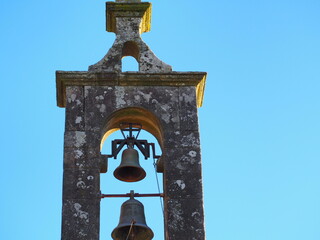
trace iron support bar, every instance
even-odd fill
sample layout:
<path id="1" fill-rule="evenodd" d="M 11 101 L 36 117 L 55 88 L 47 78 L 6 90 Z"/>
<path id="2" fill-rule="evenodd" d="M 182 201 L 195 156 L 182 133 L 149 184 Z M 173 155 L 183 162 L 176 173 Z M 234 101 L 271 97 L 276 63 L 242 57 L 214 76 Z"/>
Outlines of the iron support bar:
<path id="1" fill-rule="evenodd" d="M 130 197 L 133 195 L 130 193 L 126 193 L 128 194 L 101 194 L 101 198 L 115 198 L 120 197 L 118 198 L 123 197 Z M 163 193 L 147 194 L 143 194 L 135 193 L 134 192 L 133 197 L 164 197 L 164 194 Z"/>

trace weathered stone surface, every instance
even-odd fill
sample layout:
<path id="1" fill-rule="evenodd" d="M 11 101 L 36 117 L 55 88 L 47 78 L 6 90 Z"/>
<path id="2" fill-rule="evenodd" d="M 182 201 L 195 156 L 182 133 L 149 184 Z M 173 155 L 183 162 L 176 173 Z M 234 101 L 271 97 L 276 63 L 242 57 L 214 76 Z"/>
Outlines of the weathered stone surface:
<path id="1" fill-rule="evenodd" d="M 174 169 L 175 172 L 180 174 L 184 174 L 189 171 L 194 172 L 198 171 L 198 166 L 202 167 L 201 166 L 201 155 L 200 148 L 196 146 L 189 146 L 191 147 L 169 148 L 164 149 L 163 153 L 163 157 L 166 158 L 165 164 L 165 168 L 170 169 Z"/>
<path id="2" fill-rule="evenodd" d="M 66 106 L 66 114 L 65 129 L 69 131 L 83 131 L 85 127 L 84 114 L 84 100 L 83 87 L 81 86 L 68 86 L 66 89 L 66 99 L 67 97 Z"/>
<path id="3" fill-rule="evenodd" d="M 201 172 L 198 171 L 194 172 L 196 173 L 188 172 L 182 176 L 176 176 L 173 172 L 170 174 L 166 174 L 165 172 L 165 179 L 164 183 L 166 187 L 165 190 L 165 194 L 168 198 L 169 199 L 192 199 L 196 198 L 199 199 L 201 198 L 203 194 L 202 189 L 202 179 Z"/>
<path id="4" fill-rule="evenodd" d="M 107 31 L 116 33 L 117 32 L 116 25 L 116 19 L 120 17 L 137 17 L 141 18 L 140 33 L 142 33 L 150 31 L 151 25 L 151 3 L 145 2 L 141 3 L 141 0 L 116 0 L 117 3 L 121 3 L 122 4 L 117 4 L 113 2 L 107 2 L 106 4 L 107 12 L 106 16 L 107 22 L 106 27 L 107 25 Z M 134 4 L 134 3 L 138 3 L 139 4 Z"/>
<path id="5" fill-rule="evenodd" d="M 140 97 L 146 101 L 141 102 L 141 105 L 147 109 L 152 111 L 159 119 L 162 125 L 172 130 L 178 130 L 180 122 L 179 119 L 179 97 L 178 99 L 179 89 L 176 87 L 159 87 L 155 88 L 149 87 L 137 87 L 137 94 L 135 95 L 135 99 L 140 93 Z"/>
<path id="6" fill-rule="evenodd" d="M 191 199 L 181 200 L 171 199 L 166 202 L 166 208 L 168 216 L 165 223 L 167 230 L 168 239 L 181 239 L 196 240 L 205 239 L 204 224 L 203 203 L 201 199 Z"/>
<path id="7" fill-rule="evenodd" d="M 84 147 L 80 148 L 65 148 L 64 151 L 64 169 L 86 170 L 87 169 L 100 169 L 101 167 L 101 163 L 104 161 L 105 157 L 101 155 L 99 151 L 97 153 L 96 148 L 91 148 Z"/>
<path id="8" fill-rule="evenodd" d="M 166 197 L 171 199 L 192 198 L 202 198 L 202 182 L 201 161 L 200 148 L 195 147 L 193 148 L 165 149 L 163 153 L 164 163 L 164 175 L 165 193 Z"/>
<path id="9" fill-rule="evenodd" d="M 89 148 L 96 149 L 96 154 L 98 154 L 100 150 L 100 146 L 101 140 L 102 137 L 100 132 L 96 131 L 88 131 L 87 129 L 86 134 L 86 141 L 87 139 L 86 146 Z M 93 130 L 95 130 L 99 129 L 96 126 L 96 129 L 94 127 Z"/>
<path id="10" fill-rule="evenodd" d="M 99 222 L 100 214 L 100 199 L 67 199 L 63 201 L 62 218 L 62 239 L 69 240 L 95 240 L 99 239 L 99 228 L 100 220 Z"/>
<path id="11" fill-rule="evenodd" d="M 89 71 L 109 71 L 122 72 L 122 61 L 121 61 L 124 56 L 130 56 L 135 57 L 139 65 L 139 72 L 152 73 L 164 72 L 168 72 L 172 71 L 172 67 L 159 60 L 155 55 L 150 49 L 143 41 L 140 36 L 140 30 L 141 18 L 135 17 L 123 17 L 121 18 L 116 18 L 116 39 L 112 47 L 108 52 L 104 58 L 97 63 L 89 67 Z"/>
<path id="12" fill-rule="evenodd" d="M 63 187 L 63 199 L 99 199 L 100 195 L 100 169 L 82 170 L 66 169 L 64 170 Z"/>
<path id="13" fill-rule="evenodd" d="M 194 87 L 179 87 L 179 100 L 180 122 L 180 130 L 183 131 L 198 131 L 198 116 L 197 111 L 196 92 L 196 88 Z"/>
<path id="14" fill-rule="evenodd" d="M 64 146 L 67 148 L 80 148 L 85 146 L 86 142 L 86 133 L 83 131 L 66 131 L 64 135 Z"/>
<path id="15" fill-rule="evenodd" d="M 107 26 L 107 30 L 116 33 L 116 39 L 113 45 L 104 58 L 97 63 L 89 67 L 89 71 L 111 71 L 122 72 L 122 63 L 121 61 L 124 56 L 131 56 L 135 58 L 139 65 L 139 72 L 151 73 L 166 72 L 172 71 L 172 67 L 163 62 L 155 56 L 155 55 L 141 38 L 140 34 L 149 30 L 149 23 L 145 21 L 150 21 L 151 9 L 151 3 L 115 3 L 109 2 L 107 5 L 107 15 L 108 21 Z"/>
<path id="16" fill-rule="evenodd" d="M 202 106 L 203 97 L 206 77 L 206 73 L 202 72 L 180 72 L 158 73 L 149 73 L 147 74 L 139 72 L 126 72 L 122 73 L 112 72 L 95 72 L 73 71 L 57 71 L 56 74 L 57 98 L 57 105 L 60 107 L 66 107 L 66 86 L 104 86 L 108 87 L 117 86 L 162 86 L 171 87 L 194 86 L 196 87 L 197 105 L 198 107 Z"/>
<path id="17" fill-rule="evenodd" d="M 197 131 L 181 131 L 173 129 L 168 128 L 164 128 L 163 134 L 164 138 L 164 148 L 174 148 L 172 149 L 183 147 L 200 147 L 200 141 L 199 132 Z"/>
<path id="18" fill-rule="evenodd" d="M 123 3 L 128 3 L 141 2 L 141 0 L 116 0 L 116 2 Z"/>
<path id="19" fill-rule="evenodd" d="M 157 116 L 159 116 L 159 120 L 170 129 L 179 129 L 179 89 L 176 87 L 160 87 L 156 88 L 148 87 L 136 87 L 130 86 L 126 87 L 118 86 L 113 87 L 85 87 L 85 115 L 86 129 L 94 131 L 100 131 L 97 127 L 105 124 L 106 120 L 110 114 L 118 110 L 129 107 L 136 107 L 138 106 L 147 109 Z"/>
<path id="20" fill-rule="evenodd" d="M 85 86 L 85 115 L 86 129 L 92 133 L 100 134 L 101 130 L 101 126 L 103 125 L 106 120 L 106 116 L 112 113 L 114 110 L 112 99 L 114 92 L 114 87 L 109 87 Z M 101 136 L 96 136 L 96 138 L 101 140 Z M 94 145 L 95 143 L 91 143 Z"/>
<path id="21" fill-rule="evenodd" d="M 63 164 L 64 169 L 78 169 L 76 168 L 83 169 L 85 166 L 86 168 L 86 158 L 85 154 L 86 152 L 85 148 L 73 148 L 69 147 L 64 149 L 64 166 Z"/>

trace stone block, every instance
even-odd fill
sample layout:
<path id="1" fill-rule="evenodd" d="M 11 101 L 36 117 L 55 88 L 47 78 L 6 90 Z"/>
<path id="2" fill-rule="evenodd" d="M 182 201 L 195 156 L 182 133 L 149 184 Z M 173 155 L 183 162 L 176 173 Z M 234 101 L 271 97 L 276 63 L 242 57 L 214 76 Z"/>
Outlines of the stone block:
<path id="1" fill-rule="evenodd" d="M 202 176 L 201 161 L 200 148 L 195 147 L 193 148 L 165 149 L 162 156 L 164 164 L 164 177 L 165 193 L 166 197 L 178 199 L 179 198 L 202 198 Z"/>
<path id="2" fill-rule="evenodd" d="M 179 92 L 177 87 L 159 87 L 155 88 L 147 87 L 143 91 L 148 92 L 151 97 L 148 110 L 149 109 L 158 117 L 160 121 L 162 126 L 171 130 L 171 131 L 175 130 L 179 130 L 180 126 L 179 107 Z"/>
<path id="3" fill-rule="evenodd" d="M 149 111 L 158 117 L 161 125 L 172 130 L 172 129 L 179 130 L 180 125 L 179 108 L 179 91 L 178 87 L 161 87 L 153 88 L 155 87 L 127 86 L 103 87 L 94 86 L 94 87 L 85 86 L 85 118 L 86 130 L 97 132 L 101 132 L 109 116 L 114 112 L 121 109 L 131 107 L 140 107 Z"/>
<path id="4" fill-rule="evenodd" d="M 118 110 L 127 107 L 131 107 L 135 106 L 139 105 L 140 101 L 139 100 L 137 105 L 135 103 L 136 100 L 134 96 L 137 91 L 136 87 L 132 86 L 116 86 L 114 89 L 114 91 L 112 97 L 112 103 L 115 110 Z"/>
<path id="5" fill-rule="evenodd" d="M 157 87 L 157 88 L 145 86 L 146 87 L 136 86 L 138 87 L 130 86 L 115 86 L 115 92 L 112 101 L 114 106 L 117 110 L 128 107 L 140 107 L 145 109 L 149 111 L 158 117 L 163 126 L 173 129 L 179 129 L 179 100 L 178 98 L 179 92 L 177 87 Z"/>
<path id="6" fill-rule="evenodd" d="M 100 199 L 67 199 L 63 201 L 62 220 L 62 240 L 95 240 L 99 239 L 99 230 L 100 224 L 99 220 L 100 216 Z"/>
<path id="7" fill-rule="evenodd" d="M 65 169 L 63 176 L 63 199 L 100 199 L 100 169 L 83 170 Z"/>
<path id="8" fill-rule="evenodd" d="M 176 173 L 183 174 L 190 171 L 194 171 L 201 168 L 201 151 L 199 146 L 191 146 L 189 147 L 171 148 L 167 148 L 163 150 L 162 157 L 163 158 L 165 171 L 171 171 L 173 168 Z"/>
<path id="9" fill-rule="evenodd" d="M 65 129 L 68 131 L 83 131 L 85 127 L 84 110 L 84 91 L 83 86 L 70 86 L 66 87 L 66 114 Z"/>
<path id="10" fill-rule="evenodd" d="M 183 147 L 187 147 L 191 148 L 196 147 L 200 147 L 200 139 L 199 132 L 197 131 L 176 131 L 172 129 L 165 127 L 163 130 L 164 148 L 174 149 Z"/>
<path id="11" fill-rule="evenodd" d="M 64 151 L 64 169 L 73 169 L 77 170 L 94 169 L 100 169 L 101 163 L 102 162 L 104 161 L 104 157 L 100 154 L 100 151 L 96 151 L 95 149 L 84 147 L 80 147 L 82 148 L 65 148 Z"/>
<path id="12" fill-rule="evenodd" d="M 100 150 L 101 141 L 102 137 L 100 129 L 98 130 L 100 131 L 91 131 L 87 130 L 86 133 L 86 146 L 89 148 L 96 149 L 97 151 L 101 151 Z"/>
<path id="13" fill-rule="evenodd" d="M 64 169 L 77 169 L 75 168 L 84 169 L 86 166 L 86 151 L 84 147 L 80 148 L 76 148 L 66 147 L 64 149 L 64 165 L 63 163 Z"/>
<path id="14" fill-rule="evenodd" d="M 100 86 L 85 86 L 85 117 L 86 129 L 87 131 L 100 132 L 103 127 L 108 116 L 114 111 L 113 100 L 114 91 L 114 87 Z"/>
<path id="15" fill-rule="evenodd" d="M 66 131 L 64 135 L 64 147 L 67 148 L 81 148 L 85 146 L 86 144 L 86 133 L 83 131 Z"/>
<path id="16" fill-rule="evenodd" d="M 196 88 L 194 87 L 179 87 L 179 100 L 180 122 L 180 130 L 183 131 L 198 131 L 198 120 L 197 105 Z"/>
<path id="17" fill-rule="evenodd" d="M 182 137 L 181 133 L 179 129 L 172 129 L 165 127 L 163 129 L 163 148 L 173 148 L 178 147 L 181 141 L 180 138 Z"/>
<path id="18" fill-rule="evenodd" d="M 171 172 L 171 175 L 165 175 L 164 183 L 165 187 L 164 191 L 166 196 L 167 197 L 171 199 L 186 199 L 201 198 L 203 194 L 202 185 L 202 176 L 200 171 L 195 171 L 197 172 L 189 172 L 185 174 L 182 176 L 175 176 L 173 172 Z"/>
<path id="19" fill-rule="evenodd" d="M 166 201 L 165 202 L 165 208 L 167 212 L 165 222 L 168 239 L 177 239 L 200 240 L 205 240 L 204 221 L 203 204 L 202 199 L 178 199 L 171 199 Z"/>

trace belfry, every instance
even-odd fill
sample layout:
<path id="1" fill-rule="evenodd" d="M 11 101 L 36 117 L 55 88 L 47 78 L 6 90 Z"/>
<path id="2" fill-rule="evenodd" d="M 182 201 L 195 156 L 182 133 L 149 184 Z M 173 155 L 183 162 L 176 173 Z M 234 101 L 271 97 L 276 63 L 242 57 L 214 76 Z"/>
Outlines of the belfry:
<path id="1" fill-rule="evenodd" d="M 66 109 L 64 145 L 62 226 L 62 240 L 100 240 L 99 232 L 100 222 L 100 214 L 100 202 L 103 197 L 100 190 L 100 174 L 113 174 L 108 168 L 108 159 L 122 154 L 121 165 L 113 172 L 114 176 L 125 184 L 149 177 L 139 164 L 138 151 L 147 159 L 152 156 L 157 159 L 156 163 L 157 171 L 163 174 L 163 191 L 161 195 L 164 207 L 164 228 L 166 240 L 205 240 L 202 182 L 202 168 L 197 108 L 202 105 L 206 76 L 206 72 L 174 72 L 171 66 L 158 59 L 141 37 L 142 33 L 150 31 L 151 17 L 151 3 L 134 0 L 117 0 L 106 4 L 106 15 L 107 31 L 116 33 L 115 42 L 101 60 L 90 66 L 87 71 L 56 71 L 57 105 Z M 111 234 L 113 239 L 125 240 L 130 239 L 145 240 L 157 238 L 145 222 L 142 203 L 136 200 L 137 195 L 133 191 L 126 195 L 129 199 L 122 205 L 120 222 Z M 101 144 L 113 132 L 118 130 L 123 133 L 124 139 L 113 140 L 110 156 L 101 154 Z M 155 154 L 153 143 L 138 138 L 140 129 L 148 131 L 157 139 L 162 152 L 161 157 Z M 122 58 L 131 55 L 138 62 L 139 70 L 135 72 L 122 72 Z"/>

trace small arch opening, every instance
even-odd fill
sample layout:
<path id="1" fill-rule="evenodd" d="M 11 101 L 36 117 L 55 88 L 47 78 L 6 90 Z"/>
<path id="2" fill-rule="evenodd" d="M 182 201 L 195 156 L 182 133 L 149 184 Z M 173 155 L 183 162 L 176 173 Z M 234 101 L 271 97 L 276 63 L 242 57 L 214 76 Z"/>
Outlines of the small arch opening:
<path id="1" fill-rule="evenodd" d="M 138 62 L 139 58 L 139 48 L 136 42 L 132 41 L 128 41 L 124 43 L 122 51 L 122 55 L 123 57 L 127 56 L 131 56 L 135 58 Z"/>
<path id="2" fill-rule="evenodd" d="M 122 72 L 132 71 L 137 72 L 139 71 L 139 65 L 135 58 L 131 57 L 132 56 L 129 56 L 122 58 Z"/>
<path id="3" fill-rule="evenodd" d="M 128 41 L 124 43 L 122 50 L 122 72 L 127 71 L 139 71 L 139 53 L 140 51 L 138 45 L 133 41 Z"/>

